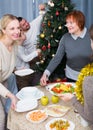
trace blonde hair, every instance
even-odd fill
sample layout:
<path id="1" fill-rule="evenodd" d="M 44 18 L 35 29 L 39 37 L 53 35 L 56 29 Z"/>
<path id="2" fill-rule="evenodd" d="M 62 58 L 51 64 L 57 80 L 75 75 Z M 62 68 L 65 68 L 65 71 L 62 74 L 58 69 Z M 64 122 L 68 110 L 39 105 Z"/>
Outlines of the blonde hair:
<path id="1" fill-rule="evenodd" d="M 2 35 L 4 35 L 2 30 L 5 29 L 6 29 L 7 25 L 13 20 L 17 19 L 16 16 L 15 16 L 11 14 L 7 14 L 3 16 L 0 20 L 0 38 L 4 36 Z"/>

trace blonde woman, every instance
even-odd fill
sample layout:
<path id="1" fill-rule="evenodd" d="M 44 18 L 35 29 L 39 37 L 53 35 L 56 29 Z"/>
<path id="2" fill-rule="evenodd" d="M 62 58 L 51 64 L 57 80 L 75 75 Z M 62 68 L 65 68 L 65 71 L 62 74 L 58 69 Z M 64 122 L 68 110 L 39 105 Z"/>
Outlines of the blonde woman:
<path id="1" fill-rule="evenodd" d="M 20 32 L 19 23 L 19 22 L 16 18 L 16 17 L 10 14 L 7 14 L 3 16 L 0 21 L 0 130 L 5 130 L 5 113 L 4 108 L 5 110 L 5 105 L 6 99 L 10 99 L 11 101 L 11 108 L 14 109 L 15 109 L 17 101 L 17 99 L 15 95 L 10 91 L 15 89 L 16 88 L 12 88 L 16 83 L 16 81 L 14 75 L 12 73 L 14 69 L 15 64 L 16 50 L 16 40 L 18 40 Z M 11 89 L 10 87 L 11 85 Z M 13 84 L 10 84 L 11 83 Z"/>

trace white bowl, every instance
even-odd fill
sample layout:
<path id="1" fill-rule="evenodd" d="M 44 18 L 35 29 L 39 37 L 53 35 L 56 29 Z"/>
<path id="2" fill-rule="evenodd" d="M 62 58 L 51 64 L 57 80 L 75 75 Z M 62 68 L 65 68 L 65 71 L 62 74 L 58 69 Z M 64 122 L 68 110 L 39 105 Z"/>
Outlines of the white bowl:
<path id="1" fill-rule="evenodd" d="M 22 99 L 28 98 L 33 99 L 40 99 L 43 95 L 44 97 L 44 93 L 42 91 L 35 87 L 25 87 L 23 88 L 16 94 L 17 98 L 21 100 Z"/>
<path id="2" fill-rule="evenodd" d="M 28 96 L 34 97 L 36 94 L 38 90 L 36 87 L 25 87 L 21 89 L 22 92 L 25 97 L 30 97 Z"/>

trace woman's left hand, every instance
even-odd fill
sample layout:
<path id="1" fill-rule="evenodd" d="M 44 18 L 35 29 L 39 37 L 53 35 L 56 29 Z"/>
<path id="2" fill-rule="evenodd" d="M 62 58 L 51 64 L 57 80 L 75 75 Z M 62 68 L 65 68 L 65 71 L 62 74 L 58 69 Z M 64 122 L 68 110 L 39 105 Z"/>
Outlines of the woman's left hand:
<path id="1" fill-rule="evenodd" d="M 9 93 L 8 92 L 6 96 L 11 99 L 11 108 L 15 110 L 17 102 L 18 102 L 18 98 L 13 94 L 10 92 Z"/>
<path id="2" fill-rule="evenodd" d="M 11 99 L 11 108 L 15 110 L 17 102 L 18 102 L 18 98 L 14 95 L 13 96 Z"/>

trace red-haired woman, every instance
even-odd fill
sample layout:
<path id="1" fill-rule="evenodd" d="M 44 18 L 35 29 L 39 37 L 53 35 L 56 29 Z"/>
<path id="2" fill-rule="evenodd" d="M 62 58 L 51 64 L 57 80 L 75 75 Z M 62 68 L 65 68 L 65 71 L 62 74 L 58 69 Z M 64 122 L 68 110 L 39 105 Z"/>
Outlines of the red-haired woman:
<path id="1" fill-rule="evenodd" d="M 45 86 L 47 83 L 48 78 L 50 75 L 56 68 L 61 61 L 65 53 L 67 58 L 66 64 L 66 68 L 65 71 L 66 77 L 68 82 L 74 82 L 76 81 L 81 69 L 86 65 L 91 62 L 91 58 L 90 58 L 92 51 L 91 46 L 91 42 L 89 33 L 86 28 L 85 25 L 85 18 L 84 14 L 80 11 L 75 10 L 73 11 L 67 15 L 66 20 L 66 26 L 68 30 L 68 33 L 64 34 L 60 41 L 59 46 L 56 53 L 54 57 L 50 62 L 48 66 L 44 72 L 43 75 L 40 80 L 41 86 Z"/>

